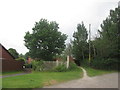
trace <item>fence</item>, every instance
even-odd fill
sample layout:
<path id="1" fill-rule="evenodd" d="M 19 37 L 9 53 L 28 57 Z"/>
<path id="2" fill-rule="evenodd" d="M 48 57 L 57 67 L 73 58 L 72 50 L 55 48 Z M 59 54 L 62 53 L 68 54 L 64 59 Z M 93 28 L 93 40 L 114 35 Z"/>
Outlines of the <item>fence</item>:
<path id="1" fill-rule="evenodd" d="M 44 70 L 48 70 L 52 69 L 57 66 L 59 65 L 66 64 L 66 62 L 60 61 L 56 60 L 58 61 L 43 61 L 43 64 Z"/>
<path id="2" fill-rule="evenodd" d="M 24 61 L 23 63 L 23 61 L 9 60 L 4 59 L 3 61 L 2 59 L 2 70 L 3 72 L 8 71 L 16 71 L 23 70 Z"/>

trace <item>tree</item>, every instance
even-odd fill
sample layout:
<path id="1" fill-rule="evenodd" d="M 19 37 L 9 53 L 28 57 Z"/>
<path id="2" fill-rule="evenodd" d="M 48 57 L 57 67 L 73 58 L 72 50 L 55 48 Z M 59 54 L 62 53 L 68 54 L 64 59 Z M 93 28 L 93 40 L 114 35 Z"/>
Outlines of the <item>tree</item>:
<path id="1" fill-rule="evenodd" d="M 80 61 L 81 57 L 83 61 L 85 57 L 85 53 L 88 47 L 87 46 L 87 40 L 88 36 L 87 31 L 85 27 L 83 21 L 82 24 L 78 24 L 77 27 L 77 32 L 74 32 L 73 37 L 74 37 L 73 46 L 73 55 L 76 59 L 76 60 Z"/>
<path id="2" fill-rule="evenodd" d="M 120 14 L 117 14 L 120 12 L 120 8 L 116 8 L 114 12 L 114 10 L 110 10 L 110 14 L 109 17 L 106 18 L 101 25 L 101 31 L 99 31 L 100 36 L 97 40 L 96 38 L 96 42 L 97 52 L 98 50 L 97 55 L 102 57 L 103 58 L 115 58 L 119 56 L 118 53 L 119 55 L 118 50 L 118 41 L 120 38 L 119 28 L 120 24 L 118 22 L 119 19 L 117 18 L 120 17 Z"/>
<path id="3" fill-rule="evenodd" d="M 104 68 L 102 67 L 107 68 L 118 69 L 118 65 L 120 62 L 118 59 L 120 56 L 120 42 L 119 44 L 120 36 L 120 7 L 116 8 L 114 9 L 116 10 L 110 10 L 110 15 L 105 19 L 101 25 L 101 30 L 98 30 L 100 37 L 96 37 L 96 39 L 94 41 L 94 45 L 96 49 L 96 57 L 95 59 L 97 60 L 93 60 L 93 65 L 99 68 Z"/>
<path id="4" fill-rule="evenodd" d="M 9 51 L 11 55 L 15 57 L 15 59 L 19 57 L 19 53 L 14 49 L 13 48 L 9 48 L 8 51 Z"/>
<path id="5" fill-rule="evenodd" d="M 64 34 L 63 34 L 59 31 L 57 30 L 59 29 L 58 24 L 54 21 L 50 22 L 45 19 L 41 19 L 40 21 L 35 23 L 35 25 L 32 30 L 33 30 L 31 34 L 29 31 L 28 31 L 25 36 L 24 38 L 25 40 L 24 39 L 25 43 L 25 46 L 29 49 L 29 53 L 32 58 L 36 58 L 46 60 L 53 60 L 53 55 L 54 57 L 57 53 L 58 55 L 64 50 L 65 46 L 65 41 L 67 38 L 68 37 Z"/>
<path id="6" fill-rule="evenodd" d="M 24 61 L 26 61 L 25 56 L 24 54 L 23 56 L 22 52 L 20 55 L 19 53 L 19 57 L 15 60 L 22 61 L 26 62 Z"/>

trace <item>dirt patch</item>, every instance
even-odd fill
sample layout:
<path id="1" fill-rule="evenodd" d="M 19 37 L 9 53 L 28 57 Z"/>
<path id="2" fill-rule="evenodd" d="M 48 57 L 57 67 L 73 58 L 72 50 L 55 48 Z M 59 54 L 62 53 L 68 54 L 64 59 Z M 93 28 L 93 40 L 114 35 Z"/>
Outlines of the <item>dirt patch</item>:
<path id="1" fill-rule="evenodd" d="M 47 82 L 43 82 L 45 83 L 43 85 L 45 86 L 54 85 L 52 84 L 56 84 L 59 83 L 55 80 L 51 80 Z"/>

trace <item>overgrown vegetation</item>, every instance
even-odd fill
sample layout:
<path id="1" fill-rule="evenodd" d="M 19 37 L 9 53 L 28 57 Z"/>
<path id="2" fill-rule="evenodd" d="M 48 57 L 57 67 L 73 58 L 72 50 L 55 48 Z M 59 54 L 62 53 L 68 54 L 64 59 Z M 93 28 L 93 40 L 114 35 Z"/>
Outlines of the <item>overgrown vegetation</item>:
<path id="1" fill-rule="evenodd" d="M 33 60 L 32 63 L 32 69 L 35 71 L 43 71 L 44 67 L 43 66 L 43 61 L 42 60 L 38 61 Z"/>
<path id="2" fill-rule="evenodd" d="M 118 70 L 118 60 L 116 59 L 111 58 L 105 59 L 100 59 L 98 58 L 91 61 L 91 67 L 98 69 L 102 69 L 111 70 Z"/>
<path id="3" fill-rule="evenodd" d="M 69 70 L 67 69 L 65 64 L 60 64 L 62 65 L 59 65 L 53 69 L 53 71 L 58 72 L 65 72 Z"/>
<path id="4" fill-rule="evenodd" d="M 57 72 L 61 72 L 74 71 L 79 70 L 79 68 L 74 62 L 70 62 L 69 67 L 67 69 L 66 64 L 63 64 L 58 66 L 53 69 L 53 71 Z"/>
<path id="5" fill-rule="evenodd" d="M 32 60 L 32 70 L 35 71 L 49 71 L 54 72 L 52 71 L 57 72 L 65 72 L 70 71 L 79 70 L 79 68 L 74 62 L 70 62 L 69 64 L 69 68 L 67 68 L 65 63 L 62 63 L 57 66 L 55 66 L 56 64 L 54 66 L 54 67 L 46 70 L 45 68 L 46 68 L 44 65 L 43 61 L 42 60 L 38 61 L 34 60 L 33 62 Z M 29 69 L 29 65 L 28 63 L 28 67 Z"/>

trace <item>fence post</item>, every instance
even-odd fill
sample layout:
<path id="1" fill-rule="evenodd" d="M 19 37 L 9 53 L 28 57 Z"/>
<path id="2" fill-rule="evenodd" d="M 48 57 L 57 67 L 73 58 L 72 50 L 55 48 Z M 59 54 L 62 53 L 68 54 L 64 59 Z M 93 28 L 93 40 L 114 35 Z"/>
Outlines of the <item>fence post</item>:
<path id="1" fill-rule="evenodd" d="M 69 56 L 67 56 L 67 69 L 69 66 Z"/>
<path id="2" fill-rule="evenodd" d="M 56 66 L 58 66 L 58 60 L 56 60 Z"/>

